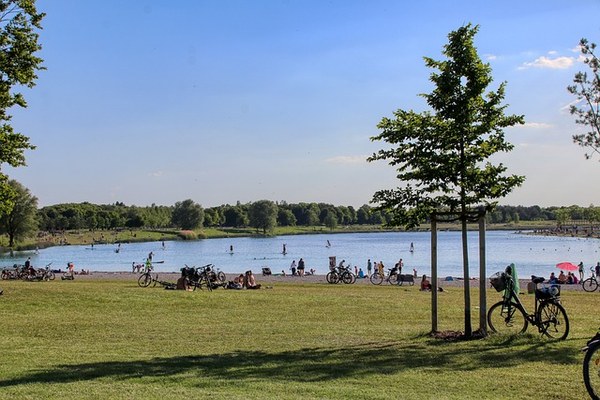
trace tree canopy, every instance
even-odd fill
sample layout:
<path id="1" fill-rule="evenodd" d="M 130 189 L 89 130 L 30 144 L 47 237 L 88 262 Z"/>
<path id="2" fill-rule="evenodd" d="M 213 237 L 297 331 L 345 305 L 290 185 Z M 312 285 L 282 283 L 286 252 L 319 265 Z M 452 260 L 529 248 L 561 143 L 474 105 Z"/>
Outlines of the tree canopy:
<path id="1" fill-rule="evenodd" d="M 204 216 L 204 211 L 202 207 L 191 199 L 187 199 L 182 202 L 177 202 L 174 207 L 172 215 L 172 221 L 174 225 L 184 229 L 190 230 L 202 227 Z"/>
<path id="2" fill-rule="evenodd" d="M 258 230 L 262 229 L 265 234 L 269 231 L 273 230 L 277 223 L 278 209 L 277 205 L 273 202 L 269 200 L 259 200 L 259 201 L 252 203 L 249 209 L 249 221 L 251 226 Z"/>
<path id="3" fill-rule="evenodd" d="M 36 72 L 42 69 L 42 59 L 34 55 L 42 48 L 38 43 L 38 35 L 37 30 L 41 29 L 41 21 L 44 17 L 44 13 L 38 13 L 35 6 L 35 0 L 0 0 L 0 169 L 2 164 L 6 163 L 14 167 L 25 165 L 24 151 L 33 148 L 27 136 L 14 131 L 10 124 L 11 116 L 8 110 L 14 106 L 27 107 L 23 94 L 15 90 L 15 88 L 33 87 L 37 78 Z M 0 214 L 9 211 L 12 204 L 12 188 L 6 175 L 0 173 Z"/>
<path id="4" fill-rule="evenodd" d="M 596 43 L 589 43 L 587 39 L 583 38 L 580 42 L 580 46 L 581 52 L 584 58 L 584 63 L 590 68 L 590 75 L 586 72 L 577 72 L 573 81 L 575 83 L 566 89 L 577 98 L 577 103 L 570 106 L 570 113 L 575 116 L 575 120 L 577 124 L 585 126 L 589 129 L 585 134 L 577 134 L 572 136 L 573 142 L 591 151 L 585 154 L 585 158 L 591 158 L 594 153 L 600 153 L 600 62 L 595 53 Z"/>
<path id="5" fill-rule="evenodd" d="M 496 153 L 509 151 L 514 147 L 505 140 L 503 129 L 524 122 L 524 116 L 504 115 L 505 107 L 501 103 L 504 98 L 505 83 L 501 83 L 497 90 L 484 93 L 492 81 L 490 65 L 482 62 L 473 43 L 473 39 L 479 28 L 470 24 L 451 33 L 443 52 L 448 60 L 438 61 L 425 57 L 426 66 L 439 70 L 429 77 L 436 87 L 431 94 L 422 94 L 433 111 L 418 113 L 411 110 L 396 110 L 393 118 L 383 118 L 377 127 L 383 131 L 379 135 L 372 137 L 371 141 L 383 141 L 396 147 L 381 150 L 369 157 L 367 161 L 386 160 L 397 169 L 402 186 L 392 190 L 381 190 L 375 193 L 373 202 L 379 204 L 381 209 L 393 211 L 392 224 L 413 227 L 425 219 L 434 211 L 463 212 L 466 208 L 481 205 L 492 206 L 492 200 L 503 197 L 525 180 L 520 176 L 503 176 L 507 168 L 502 164 L 493 165 L 487 159 Z"/>
<path id="6" fill-rule="evenodd" d="M 16 242 L 36 232 L 38 228 L 37 213 L 37 203 L 38 199 L 30 193 L 30 191 L 18 182 L 14 180 L 9 180 L 8 183 L 15 194 L 13 198 L 13 205 L 8 213 L 5 213 L 0 220 L 0 231 L 7 234 L 9 241 L 9 247 L 13 248 Z"/>

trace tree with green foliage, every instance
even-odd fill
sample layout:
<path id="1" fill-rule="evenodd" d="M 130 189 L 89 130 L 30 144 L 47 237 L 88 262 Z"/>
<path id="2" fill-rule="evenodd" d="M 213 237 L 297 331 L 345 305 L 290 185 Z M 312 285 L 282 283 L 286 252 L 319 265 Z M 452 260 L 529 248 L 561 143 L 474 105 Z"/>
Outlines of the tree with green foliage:
<path id="1" fill-rule="evenodd" d="M 273 202 L 269 200 L 261 200 L 251 204 L 248 211 L 249 224 L 257 230 L 262 229 L 264 234 L 273 230 L 277 224 L 278 206 Z"/>
<path id="2" fill-rule="evenodd" d="M 433 112 L 420 112 L 397 110 L 393 119 L 383 118 L 377 127 L 383 132 L 370 140 L 385 142 L 395 147 L 381 150 L 369 157 L 367 161 L 386 160 L 398 171 L 397 177 L 403 185 L 395 189 L 376 191 L 372 200 L 380 209 L 391 211 L 390 225 L 402 225 L 408 228 L 416 227 L 428 217 L 442 211 L 454 213 L 462 223 L 463 269 L 465 282 L 469 281 L 467 225 L 470 212 L 481 206 L 491 209 L 494 204 L 492 200 L 503 197 L 525 180 L 520 176 L 504 176 L 506 168 L 503 164 L 493 165 L 487 159 L 499 152 L 508 152 L 514 147 L 504 139 L 503 129 L 524 122 L 523 116 L 505 115 L 506 106 L 500 105 L 504 98 L 505 83 L 501 83 L 496 91 L 485 92 L 492 81 L 490 65 L 482 62 L 474 45 L 474 39 L 479 27 L 468 24 L 448 34 L 449 43 L 444 46 L 443 54 L 448 59 L 440 61 L 425 57 L 425 66 L 439 70 L 429 76 L 435 87 L 431 93 L 422 95 Z M 469 285 L 465 285 L 465 336 L 472 336 Z"/>
<path id="3" fill-rule="evenodd" d="M 334 210 L 330 209 L 326 209 L 326 214 L 324 218 L 324 223 L 326 227 L 333 231 L 338 225 L 338 219 L 336 214 Z"/>
<path id="4" fill-rule="evenodd" d="M 567 87 L 568 91 L 577 98 L 577 103 L 570 106 L 570 113 L 575 116 L 575 123 L 588 127 L 589 131 L 584 134 L 578 134 L 572 136 L 574 142 L 584 148 L 589 148 L 592 152 L 584 154 L 587 159 L 591 158 L 594 153 L 600 153 L 600 62 L 595 53 L 596 43 L 589 43 L 587 39 L 582 38 L 579 45 L 584 59 L 584 63 L 591 69 L 591 76 L 586 72 L 577 72 L 573 80 L 574 84 Z"/>
<path id="5" fill-rule="evenodd" d="M 193 230 L 202 227 L 204 218 L 204 211 L 201 205 L 197 204 L 192 199 L 188 199 L 181 202 L 176 202 L 172 214 L 172 222 L 174 226 L 187 230 Z"/>
<path id="6" fill-rule="evenodd" d="M 8 181 L 14 194 L 13 203 L 11 210 L 0 218 L 0 228 L 1 232 L 7 234 L 9 241 L 9 247 L 13 248 L 16 242 L 23 239 L 36 232 L 38 228 L 37 213 L 37 205 L 38 199 L 30 193 L 30 191 L 17 181 L 13 180 Z"/>
<path id="7" fill-rule="evenodd" d="M 277 222 L 278 226 L 296 226 L 297 221 L 295 216 L 291 210 L 283 208 L 280 206 L 278 206 L 278 211 Z"/>
<path id="8" fill-rule="evenodd" d="M 38 35 L 37 30 L 42 29 L 41 22 L 45 14 L 36 12 L 35 0 L 0 0 L 0 166 L 5 163 L 14 167 L 25 166 L 25 150 L 34 149 L 27 136 L 14 131 L 10 123 L 12 117 L 9 113 L 9 109 L 14 106 L 27 107 L 23 94 L 15 88 L 33 87 L 37 78 L 36 72 L 42 69 L 42 59 L 34 55 L 42 48 L 38 43 Z M 0 173 L 0 215 L 9 211 L 14 197 L 13 188 L 5 174 Z"/>

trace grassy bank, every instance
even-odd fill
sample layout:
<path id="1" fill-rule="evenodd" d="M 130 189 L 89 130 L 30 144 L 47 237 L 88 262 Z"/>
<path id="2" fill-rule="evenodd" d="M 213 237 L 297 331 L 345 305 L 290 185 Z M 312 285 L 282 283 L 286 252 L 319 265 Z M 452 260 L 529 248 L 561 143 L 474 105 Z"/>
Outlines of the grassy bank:
<path id="1" fill-rule="evenodd" d="M 333 286 L 325 284 L 276 284 L 273 289 L 250 291 L 179 292 L 153 288 L 138 288 L 134 281 L 75 281 L 36 283 L 6 281 L 1 283 L 6 293 L 0 297 L 2 321 L 0 340 L 4 343 L 0 375 L 0 398 L 23 399 L 97 399 L 168 399 L 191 398 L 238 399 L 260 398 L 273 399 L 389 399 L 469 399 L 530 398 L 581 399 L 586 397 L 581 376 L 582 355 L 579 350 L 597 327 L 597 293 L 564 292 L 563 302 L 571 319 L 571 334 L 565 342 L 543 340 L 536 334 L 459 342 L 446 342 L 428 337 L 430 322 L 429 295 L 415 288 L 377 287 L 369 285 Z M 440 295 L 440 329 L 462 329 L 462 288 L 452 288 Z M 489 291 L 490 299 L 497 299 L 498 293 Z M 525 296 L 527 307 L 532 303 L 531 296 Z M 550 381 L 565 383 L 551 385 Z"/>

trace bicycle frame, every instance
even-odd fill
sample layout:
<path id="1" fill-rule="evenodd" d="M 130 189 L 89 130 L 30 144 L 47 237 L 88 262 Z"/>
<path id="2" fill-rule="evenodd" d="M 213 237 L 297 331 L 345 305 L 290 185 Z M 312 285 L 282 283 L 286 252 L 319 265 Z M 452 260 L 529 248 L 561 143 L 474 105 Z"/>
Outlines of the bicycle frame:
<path id="1" fill-rule="evenodd" d="M 538 291 L 538 284 L 543 282 L 543 278 L 532 279 L 532 281 L 535 285 L 534 292 L 534 312 L 530 314 L 527 310 L 515 291 L 514 288 L 514 283 L 511 276 L 507 276 L 507 285 L 510 290 L 506 290 L 503 296 L 504 307 L 509 308 L 509 315 L 513 302 L 517 305 L 517 307 L 523 314 L 528 322 L 534 326 L 538 327 L 538 331 L 542 332 L 544 328 L 542 325 L 542 321 L 539 320 L 539 312 L 541 305 L 547 303 L 560 304 L 560 300 L 557 296 L 552 296 L 548 298 L 540 298 Z M 506 296 L 506 292 L 510 292 L 508 296 Z"/>

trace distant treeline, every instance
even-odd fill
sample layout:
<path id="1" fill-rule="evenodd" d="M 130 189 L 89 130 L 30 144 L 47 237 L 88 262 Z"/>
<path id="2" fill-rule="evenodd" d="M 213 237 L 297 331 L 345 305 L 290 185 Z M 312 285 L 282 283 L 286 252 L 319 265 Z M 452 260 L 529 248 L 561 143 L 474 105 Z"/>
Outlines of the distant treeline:
<path id="1" fill-rule="evenodd" d="M 203 208 L 189 199 L 171 206 L 128 206 L 119 202 L 109 205 L 99 205 L 88 203 L 67 203 L 44 207 L 38 210 L 39 229 L 46 231 L 85 229 L 144 228 L 183 228 L 220 227 L 257 227 L 252 219 L 254 205 L 265 202 L 250 203 Z M 275 226 L 325 226 L 333 228 L 339 225 L 378 225 L 385 224 L 391 220 L 389 213 L 377 210 L 369 205 L 364 205 L 356 209 L 351 206 L 339 206 L 323 203 L 300 203 L 294 204 L 283 202 L 272 203 L 267 201 L 275 212 Z M 573 221 L 588 221 L 591 225 L 600 220 L 600 208 L 592 206 L 586 207 L 577 206 L 544 208 L 537 206 L 497 206 L 487 217 L 487 223 L 517 223 L 521 221 L 556 221 L 558 227 Z M 185 219 L 191 212 L 193 210 L 192 226 L 186 226 Z"/>

